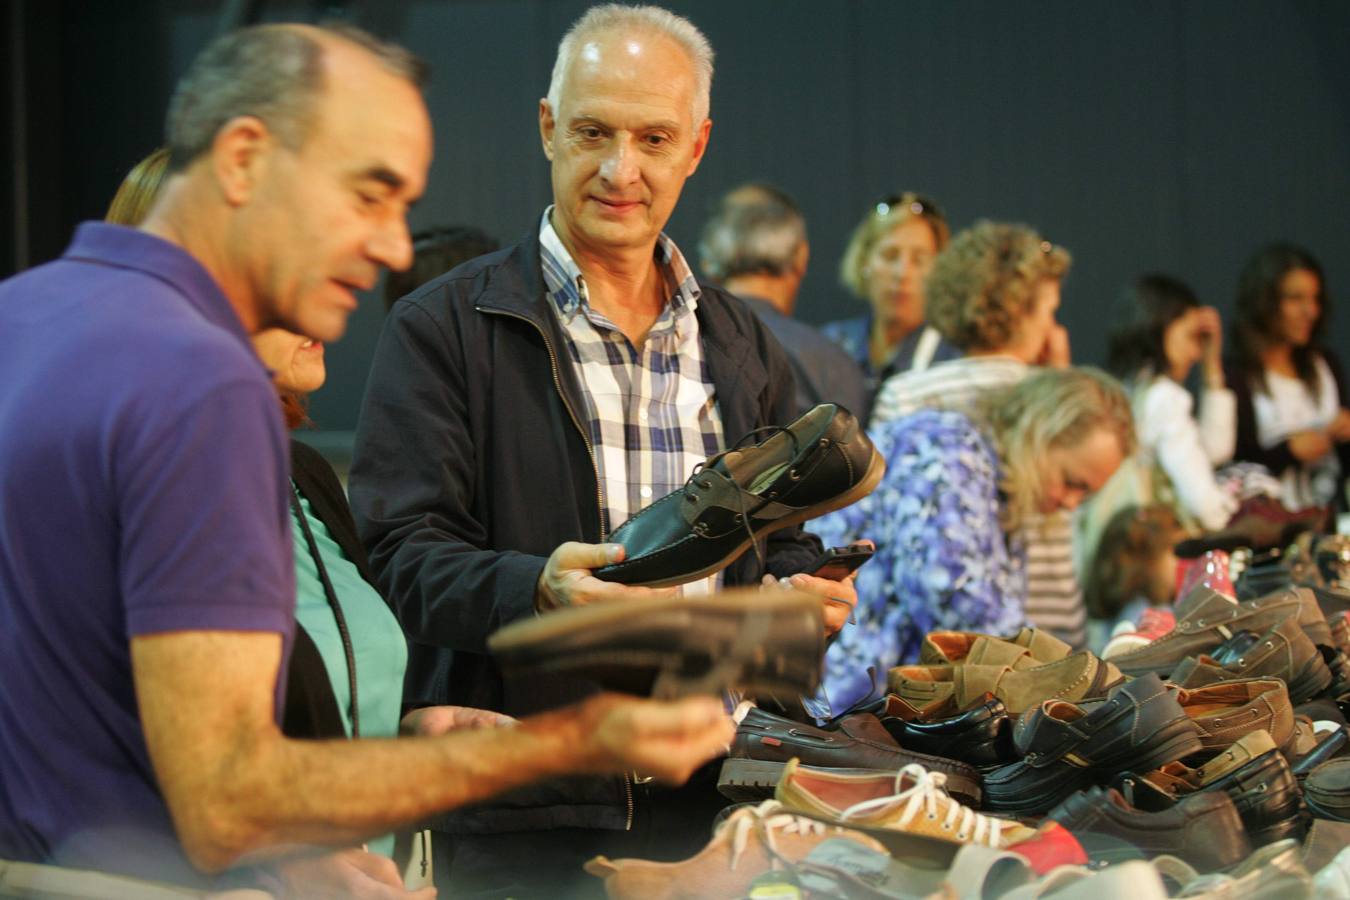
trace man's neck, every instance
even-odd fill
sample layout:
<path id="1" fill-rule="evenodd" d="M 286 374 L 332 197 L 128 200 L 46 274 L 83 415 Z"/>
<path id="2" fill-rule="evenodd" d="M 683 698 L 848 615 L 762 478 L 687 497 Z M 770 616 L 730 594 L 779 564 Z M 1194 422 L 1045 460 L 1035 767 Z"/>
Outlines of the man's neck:
<path id="1" fill-rule="evenodd" d="M 655 242 L 646 247 L 628 248 L 606 248 L 602 251 L 593 251 L 575 242 L 565 230 L 554 225 L 558 238 L 573 259 L 585 280 L 589 306 L 614 323 L 635 347 L 640 347 L 663 311 L 668 300 L 664 279 L 655 258 Z"/>
<path id="2" fill-rule="evenodd" d="M 194 197 L 191 182 L 166 185 L 164 195 L 140 225 L 139 229 L 178 246 L 194 258 L 212 277 L 237 315 L 246 333 L 255 334 L 264 327 L 257 304 L 236 267 L 227 263 L 223 229 L 205 211 L 213 208 L 200 198 Z"/>
<path id="3" fill-rule="evenodd" d="M 794 309 L 798 287 L 795 279 L 788 279 L 781 276 L 758 274 L 747 274 L 725 279 L 724 288 L 731 293 L 740 296 L 749 296 L 764 300 L 785 316 L 791 316 Z"/>

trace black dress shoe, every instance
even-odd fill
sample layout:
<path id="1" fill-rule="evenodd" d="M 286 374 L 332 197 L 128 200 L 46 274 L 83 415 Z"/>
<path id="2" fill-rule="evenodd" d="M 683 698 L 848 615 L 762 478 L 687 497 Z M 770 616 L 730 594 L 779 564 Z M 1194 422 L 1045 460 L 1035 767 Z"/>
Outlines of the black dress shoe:
<path id="1" fill-rule="evenodd" d="M 1207 791 L 1222 791 L 1233 800 L 1251 843 L 1255 848 L 1286 839 L 1301 839 L 1306 823 L 1306 814 L 1298 782 L 1288 763 L 1267 733 L 1248 735 L 1227 750 L 1213 756 L 1195 769 L 1176 762 L 1148 774 L 1123 773 L 1113 782 L 1129 804 L 1146 811 L 1158 811 L 1169 808 L 1186 796 Z"/>
<path id="2" fill-rule="evenodd" d="M 1327 761 L 1344 754 L 1350 744 L 1350 730 L 1344 725 L 1333 732 L 1322 737 L 1313 749 L 1293 761 L 1292 770 L 1297 779 L 1302 781 L 1317 768 Z"/>
<path id="3" fill-rule="evenodd" d="M 772 715 L 758 708 L 750 708 L 739 724 L 733 744 L 723 765 L 718 787 L 723 795 L 735 800 L 763 799 L 771 796 L 788 761 L 796 757 L 803 765 L 822 768 L 896 772 L 905 765 L 916 764 L 945 775 L 947 792 L 964 804 L 977 805 L 980 798 L 980 775 L 974 768 L 959 761 L 899 747 L 875 716 L 863 713 L 848 716 L 838 722 L 834 730 L 821 729 Z"/>
<path id="4" fill-rule="evenodd" d="M 885 472 L 885 463 L 856 419 L 846 408 L 823 403 L 761 442 L 719 453 L 698 466 L 682 488 L 656 501 L 616 528 L 607 540 L 625 545 L 625 560 L 594 570 L 596 578 L 635 585 L 666 586 L 690 582 L 714 573 L 732 563 L 761 536 L 851 504 L 873 491 Z"/>
<path id="5" fill-rule="evenodd" d="M 1244 831 L 1238 811 L 1225 792 L 1196 793 L 1164 811 L 1148 812 L 1131 807 L 1115 789 L 1092 788 L 1071 796 L 1049 813 L 1048 818 L 1059 823 L 1076 837 L 1093 862 L 1110 864 L 1133 859 L 1148 859 L 1164 854 L 1176 856 L 1204 874 L 1237 865 L 1251 853 L 1251 846 Z"/>
<path id="6" fill-rule="evenodd" d="M 1042 814 L 1077 790 L 1107 779 L 1122 770 L 1148 771 L 1202 750 L 1200 729 L 1179 703 L 1175 687 L 1167 686 L 1152 672 L 1116 688 L 1106 700 L 1077 703 L 1055 700 L 1046 701 L 1021 716 L 1014 730 L 1014 745 L 1022 760 L 984 774 L 984 810 L 1020 815 Z"/>
<path id="7" fill-rule="evenodd" d="M 604 688 L 644 696 L 671 697 L 739 689 L 754 694 L 811 694 L 818 686 L 825 646 L 819 596 L 802 592 L 747 588 L 689 597 L 675 597 L 564 608 L 510 624 L 489 637 L 488 646 L 502 672 L 517 678 L 549 679 L 564 675 L 587 679 Z"/>
<path id="8" fill-rule="evenodd" d="M 877 715 L 881 723 L 900 746 L 907 749 L 962 761 L 978 768 L 994 768 L 1015 761 L 1017 757 L 1012 740 L 1012 722 L 1003 703 L 989 694 L 983 702 L 962 712 L 950 711 L 945 715 L 928 710 L 921 712 L 901 698 L 890 695 Z"/>

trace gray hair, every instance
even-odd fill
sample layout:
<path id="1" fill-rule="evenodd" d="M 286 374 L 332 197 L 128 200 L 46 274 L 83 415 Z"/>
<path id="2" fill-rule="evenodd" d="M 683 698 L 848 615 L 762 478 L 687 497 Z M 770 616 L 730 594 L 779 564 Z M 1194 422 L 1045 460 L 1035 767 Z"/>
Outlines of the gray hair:
<path id="1" fill-rule="evenodd" d="M 322 64 L 324 47 L 314 36 L 315 31 L 346 41 L 368 51 L 386 70 L 420 88 L 426 81 L 427 65 L 406 49 L 377 39 L 365 31 L 344 23 L 326 23 L 317 27 L 273 24 L 246 27 L 221 36 L 200 53 L 175 89 L 165 121 L 170 172 L 180 171 L 207 151 L 221 127 L 232 119 L 245 115 L 260 118 L 284 146 L 294 150 L 302 146 L 313 127 L 316 103 L 325 86 Z"/>
<path id="2" fill-rule="evenodd" d="M 635 31 L 662 35 L 672 40 L 684 50 L 694 70 L 695 84 L 692 111 L 693 124 L 697 128 L 709 115 L 714 53 L 705 35 L 687 19 L 656 6 L 628 6 L 616 3 L 594 6 L 574 23 L 560 41 L 547 94 L 547 100 L 552 111 L 557 114 L 566 72 L 583 38 L 599 33 Z"/>
<path id="3" fill-rule="evenodd" d="M 750 194 L 744 187 L 727 196 L 705 225 L 699 241 L 700 263 L 706 277 L 718 283 L 731 278 L 748 274 L 784 275 L 791 270 L 798 249 L 807 238 L 804 218 L 791 198 L 779 191 L 756 185 Z M 743 193 L 748 199 L 732 199 Z"/>

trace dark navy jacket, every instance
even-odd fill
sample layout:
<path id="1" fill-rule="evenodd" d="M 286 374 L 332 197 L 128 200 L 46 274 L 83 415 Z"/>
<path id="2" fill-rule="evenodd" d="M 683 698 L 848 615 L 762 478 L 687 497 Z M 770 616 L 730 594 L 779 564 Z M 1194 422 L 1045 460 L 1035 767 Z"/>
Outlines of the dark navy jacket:
<path id="1" fill-rule="evenodd" d="M 520 243 L 471 261 L 428 283 L 394 305 L 378 344 L 357 431 L 349 488 L 353 512 L 381 589 L 390 600 L 410 640 L 408 701 L 468 705 L 522 715 L 572 702 L 592 689 L 579 683 L 506 683 L 486 653 L 487 635 L 513 620 L 532 615 L 535 587 L 548 555 L 563 541 L 602 541 L 598 485 L 584 425 L 580 383 L 568 357 L 561 328 L 546 301 L 537 237 L 532 231 Z M 787 424 L 794 419 L 792 374 L 782 348 L 740 300 L 704 284 L 696 313 L 727 441 L 767 424 Z M 628 788 L 621 778 L 577 778 L 515 793 L 501 802 L 446 817 L 445 830 L 514 831 L 560 827 L 625 828 L 631 816 Z M 766 555 L 773 575 L 801 571 L 817 555 L 820 543 L 797 528 L 769 537 Z M 754 553 L 747 553 L 725 573 L 727 584 L 755 583 L 763 573 Z"/>

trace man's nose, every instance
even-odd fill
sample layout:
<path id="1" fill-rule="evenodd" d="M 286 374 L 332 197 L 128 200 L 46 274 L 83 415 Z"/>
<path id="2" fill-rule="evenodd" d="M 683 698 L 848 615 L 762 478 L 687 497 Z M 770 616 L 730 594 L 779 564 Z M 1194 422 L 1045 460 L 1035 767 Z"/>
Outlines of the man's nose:
<path id="1" fill-rule="evenodd" d="M 368 253 L 370 257 L 391 270 L 402 271 L 410 267 L 413 260 L 413 251 L 411 238 L 406 219 L 402 216 L 394 216 L 379 226 L 372 235 L 368 243 Z"/>
<path id="2" fill-rule="evenodd" d="M 601 165 L 600 173 L 605 182 L 616 185 L 625 185 L 635 180 L 638 170 L 636 155 L 629 142 L 621 137 L 617 137 L 612 143 Z"/>

